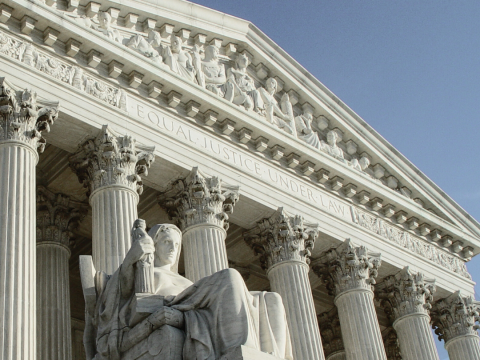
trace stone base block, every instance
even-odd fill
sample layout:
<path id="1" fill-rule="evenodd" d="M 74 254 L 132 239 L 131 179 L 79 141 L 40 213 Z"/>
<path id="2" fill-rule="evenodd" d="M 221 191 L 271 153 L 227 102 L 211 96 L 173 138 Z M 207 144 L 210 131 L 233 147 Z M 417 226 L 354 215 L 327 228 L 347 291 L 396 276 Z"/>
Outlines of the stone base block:
<path id="1" fill-rule="evenodd" d="M 221 357 L 219 360 L 284 360 L 275 356 L 262 352 L 258 350 L 243 346 L 238 346 L 240 347 L 235 348 L 228 353 Z"/>

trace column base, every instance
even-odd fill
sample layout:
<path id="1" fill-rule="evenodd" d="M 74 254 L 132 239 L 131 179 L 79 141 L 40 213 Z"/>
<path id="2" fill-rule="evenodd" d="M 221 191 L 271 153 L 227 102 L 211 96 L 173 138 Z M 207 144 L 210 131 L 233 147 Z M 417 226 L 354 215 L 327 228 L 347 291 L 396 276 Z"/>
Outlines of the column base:
<path id="1" fill-rule="evenodd" d="M 242 345 L 242 346 L 237 347 L 230 351 L 226 354 L 217 360 L 284 360 L 273 355 L 265 353 L 255 349 L 247 347 Z"/>

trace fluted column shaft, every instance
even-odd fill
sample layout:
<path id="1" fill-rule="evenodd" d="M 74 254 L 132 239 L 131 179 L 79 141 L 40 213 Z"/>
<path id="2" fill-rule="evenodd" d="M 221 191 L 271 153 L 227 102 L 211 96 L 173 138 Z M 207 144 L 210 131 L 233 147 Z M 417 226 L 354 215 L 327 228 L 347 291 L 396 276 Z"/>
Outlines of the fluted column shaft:
<path id="1" fill-rule="evenodd" d="M 1 206 L 0 227 L 0 360 L 29 360 L 36 359 L 36 339 L 35 335 L 36 327 L 36 288 L 35 219 L 35 168 L 38 158 L 35 150 L 19 142 L 12 141 L 0 143 L 0 161 L 3 170 L 0 175 L 0 202 Z"/>
<path id="2" fill-rule="evenodd" d="M 271 267 L 268 271 L 268 277 L 270 281 L 272 291 L 279 293 L 282 298 L 284 304 L 293 347 L 294 359 L 324 359 L 323 349 L 321 345 L 320 335 L 308 273 L 309 269 L 308 265 L 303 262 L 297 261 L 285 261 Z"/>
<path id="3" fill-rule="evenodd" d="M 345 351 L 340 351 L 333 353 L 329 355 L 326 359 L 327 360 L 345 360 L 347 359 Z"/>
<path id="4" fill-rule="evenodd" d="M 386 355 L 378 321 L 373 301 L 373 292 L 366 289 L 352 289 L 339 294 L 335 299 L 335 304 L 338 309 L 344 346 L 347 360 L 375 360 L 386 359 Z"/>
<path id="5" fill-rule="evenodd" d="M 418 359 L 427 360 L 438 360 L 439 356 L 436 347 L 431 330 L 430 319 L 429 315 L 416 313 L 400 318 L 394 322 L 393 327 L 397 334 L 402 359 L 407 360 L 414 360 Z"/>
<path id="6" fill-rule="evenodd" d="M 94 264 L 97 271 L 104 271 L 108 274 L 113 274 L 123 261 L 131 245 L 131 230 L 134 222 L 137 217 L 138 194 L 127 187 L 113 185 L 99 188 L 98 190 L 94 191 L 90 197 L 90 203 L 92 207 L 92 251 Z"/>
<path id="7" fill-rule="evenodd" d="M 69 278 L 69 263 L 70 251 L 66 246 L 53 242 L 42 242 L 37 244 L 37 295 L 37 360 L 72 360 L 71 343 L 71 326 L 70 303 Z"/>
<path id="8" fill-rule="evenodd" d="M 228 268 L 228 261 L 225 243 L 226 231 L 219 226 L 207 224 L 200 224 L 187 228 L 183 233 L 183 241 L 186 277 L 193 282 L 202 278 L 213 274 L 218 271 Z"/>
<path id="9" fill-rule="evenodd" d="M 469 360 L 480 359 L 480 344 L 478 335 L 463 335 L 455 338 L 447 342 L 445 346 L 448 352 L 450 360 Z"/>

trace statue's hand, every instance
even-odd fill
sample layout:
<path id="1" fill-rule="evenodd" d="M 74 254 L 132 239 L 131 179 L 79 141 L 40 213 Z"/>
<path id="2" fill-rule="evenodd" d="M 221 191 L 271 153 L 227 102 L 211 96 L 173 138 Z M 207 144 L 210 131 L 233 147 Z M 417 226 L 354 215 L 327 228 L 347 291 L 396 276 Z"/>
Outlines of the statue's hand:
<path id="1" fill-rule="evenodd" d="M 141 238 L 133 242 L 132 246 L 126 256 L 124 262 L 128 264 L 128 265 L 132 265 L 141 259 L 146 255 L 153 254 L 155 251 L 154 243 L 150 236 L 146 236 Z"/>

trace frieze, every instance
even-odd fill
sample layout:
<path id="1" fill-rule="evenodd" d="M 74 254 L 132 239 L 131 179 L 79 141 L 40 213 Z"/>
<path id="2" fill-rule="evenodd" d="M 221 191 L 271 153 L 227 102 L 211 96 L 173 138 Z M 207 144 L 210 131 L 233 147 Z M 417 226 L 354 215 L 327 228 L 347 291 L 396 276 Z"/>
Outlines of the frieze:
<path id="1" fill-rule="evenodd" d="M 12 37 L 4 32 L 0 31 L 0 54 L 14 59 L 37 70 L 78 89 L 108 104 L 125 111 L 127 110 L 127 96 L 125 91 L 98 79 L 85 72 L 81 67 L 73 65 L 58 58 L 44 51 L 40 50 L 37 46 L 30 42 Z"/>
<path id="2" fill-rule="evenodd" d="M 460 259 L 450 255 L 436 246 L 416 237 L 407 231 L 398 228 L 376 216 L 352 206 L 351 209 L 352 221 L 362 227 L 377 234 L 395 244 L 427 259 L 449 270 L 459 274 L 464 277 L 471 279 L 471 275 L 469 274 L 464 261 Z"/>

